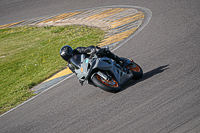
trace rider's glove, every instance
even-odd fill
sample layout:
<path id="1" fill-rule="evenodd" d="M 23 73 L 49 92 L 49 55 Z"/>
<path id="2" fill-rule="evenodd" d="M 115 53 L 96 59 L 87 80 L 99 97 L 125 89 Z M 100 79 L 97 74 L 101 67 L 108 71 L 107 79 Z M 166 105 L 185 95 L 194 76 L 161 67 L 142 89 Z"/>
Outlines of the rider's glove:
<path id="1" fill-rule="evenodd" d="M 101 56 L 105 56 L 110 53 L 110 50 L 107 48 L 101 48 L 96 46 L 97 50 L 97 54 L 96 52 L 97 56 L 103 57 Z"/>
<path id="2" fill-rule="evenodd" d="M 99 49 L 97 53 L 95 54 L 100 57 L 101 57 L 105 55 L 104 50 L 103 49 Z"/>

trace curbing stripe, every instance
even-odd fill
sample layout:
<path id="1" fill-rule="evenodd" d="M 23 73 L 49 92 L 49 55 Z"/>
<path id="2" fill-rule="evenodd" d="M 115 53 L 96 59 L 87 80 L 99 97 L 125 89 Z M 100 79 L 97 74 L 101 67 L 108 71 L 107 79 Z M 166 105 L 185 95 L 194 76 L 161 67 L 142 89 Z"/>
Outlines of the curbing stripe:
<path id="1" fill-rule="evenodd" d="M 104 42 L 101 43 L 97 45 L 101 47 L 107 45 L 108 45 L 112 43 L 118 42 L 123 40 L 129 36 L 135 31 L 138 29 L 136 28 L 130 30 L 117 34 L 116 34 L 102 41 Z"/>
<path id="2" fill-rule="evenodd" d="M 81 13 L 82 12 L 72 12 L 68 13 L 64 13 L 62 14 L 51 18 L 43 21 L 38 24 L 44 23 L 47 23 L 52 21 L 53 22 L 63 19 L 65 19 L 74 15 Z"/>
<path id="3" fill-rule="evenodd" d="M 134 14 L 134 15 L 123 18 L 120 19 L 113 22 L 110 22 L 111 26 L 112 29 L 118 27 L 132 22 L 137 20 L 144 19 L 144 15 L 141 11 L 140 13 Z"/>
<path id="4" fill-rule="evenodd" d="M 55 79 L 60 77 L 64 77 L 63 76 L 71 74 L 73 72 L 68 68 L 65 69 L 56 74 L 50 78 L 44 81 L 45 82 Z"/>
<path id="5" fill-rule="evenodd" d="M 26 21 L 26 20 L 22 21 L 9 24 L 2 25 L 1 24 L 0 29 L 6 28 L 10 28 L 11 27 L 19 24 Z"/>
<path id="6" fill-rule="evenodd" d="M 87 18 L 85 19 L 102 19 L 117 13 L 122 11 L 126 9 L 114 8 L 109 9 L 107 10 L 94 15 Z"/>
<path id="7" fill-rule="evenodd" d="M 75 16 L 69 17 L 73 19 L 73 18 L 78 19 L 82 18 L 80 19 L 86 19 L 88 17 L 93 15 L 104 11 L 108 9 L 104 8 L 98 8 L 100 9 L 96 9 L 88 10 L 82 13 Z"/>

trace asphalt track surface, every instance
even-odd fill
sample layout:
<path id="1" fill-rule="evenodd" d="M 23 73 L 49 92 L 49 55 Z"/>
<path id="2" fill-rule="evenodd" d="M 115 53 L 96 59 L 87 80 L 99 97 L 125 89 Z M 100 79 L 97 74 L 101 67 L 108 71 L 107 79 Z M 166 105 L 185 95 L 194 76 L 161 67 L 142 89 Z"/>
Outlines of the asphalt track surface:
<path id="1" fill-rule="evenodd" d="M 5 24 L 45 15 L 87 8 L 98 7 L 112 5 L 126 5 L 146 7 L 152 11 L 152 18 L 146 27 L 140 32 L 125 44 L 114 52 L 117 55 L 133 59 L 142 66 L 144 72 L 144 76 L 141 80 L 130 82 L 124 86 L 122 91 L 116 94 L 108 93 L 90 85 L 85 84 L 82 86 L 78 83 L 77 78 L 73 76 L 39 95 L 33 99 L 10 112 L 0 117 L 0 132 L 16 132 L 24 133 L 43 132 L 50 132 L 54 133 L 58 132 L 75 133 L 79 132 L 88 133 L 160 133 L 174 132 L 175 133 L 200 133 L 200 57 L 199 59 L 200 52 L 200 1 L 198 0 L 142 0 L 96 0 L 91 1 L 75 0 L 71 1 L 59 0 L 37 0 L 33 1 L 29 0 L 1 0 L 0 5 L 0 25 Z"/>

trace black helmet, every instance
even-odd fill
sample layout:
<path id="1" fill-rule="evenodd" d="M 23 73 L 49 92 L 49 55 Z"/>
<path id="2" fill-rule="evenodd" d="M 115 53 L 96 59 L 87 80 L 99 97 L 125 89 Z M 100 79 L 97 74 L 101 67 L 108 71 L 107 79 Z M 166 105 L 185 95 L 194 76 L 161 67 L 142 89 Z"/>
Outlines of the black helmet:
<path id="1" fill-rule="evenodd" d="M 67 45 L 63 47 L 62 47 L 60 51 L 60 54 L 62 58 L 66 61 L 70 61 L 69 60 L 73 55 L 73 50 L 71 46 Z"/>

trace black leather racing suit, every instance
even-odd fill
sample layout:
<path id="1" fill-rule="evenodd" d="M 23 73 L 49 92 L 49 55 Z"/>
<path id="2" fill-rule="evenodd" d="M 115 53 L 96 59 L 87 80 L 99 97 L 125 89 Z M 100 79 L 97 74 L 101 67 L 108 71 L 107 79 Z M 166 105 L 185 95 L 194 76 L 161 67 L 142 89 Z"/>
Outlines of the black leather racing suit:
<path id="1" fill-rule="evenodd" d="M 90 47 L 77 47 L 77 48 L 73 50 L 73 53 L 74 55 L 79 54 L 86 54 L 92 52 L 96 50 L 96 48 L 100 49 L 97 53 L 97 55 L 101 57 L 103 56 L 107 56 L 107 57 L 112 59 L 116 61 L 120 66 L 123 66 L 123 62 L 118 56 L 114 54 L 109 50 L 105 48 L 103 48 L 92 46 L 88 46 Z"/>

